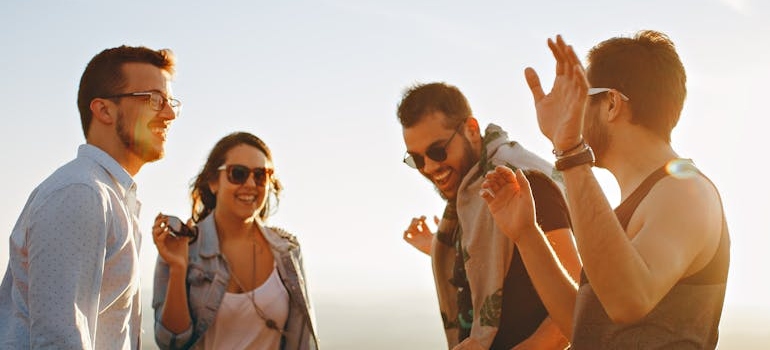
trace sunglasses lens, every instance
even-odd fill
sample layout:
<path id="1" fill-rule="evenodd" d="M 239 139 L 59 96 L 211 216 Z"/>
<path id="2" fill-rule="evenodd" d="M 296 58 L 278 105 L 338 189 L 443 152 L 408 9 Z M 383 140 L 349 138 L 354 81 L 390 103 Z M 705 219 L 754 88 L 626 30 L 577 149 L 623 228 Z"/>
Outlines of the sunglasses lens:
<path id="1" fill-rule="evenodd" d="M 228 177 L 230 181 L 234 184 L 244 184 L 248 178 L 251 170 L 244 166 L 238 165 L 234 165 L 229 168 Z"/>
<path id="2" fill-rule="evenodd" d="M 442 161 L 446 160 L 447 156 L 446 149 L 442 147 L 441 148 L 437 147 L 438 148 L 432 148 L 427 151 L 426 154 L 431 160 L 438 162 L 442 162 Z"/>
<path id="3" fill-rule="evenodd" d="M 168 216 L 167 219 L 167 224 L 170 230 L 175 233 L 179 233 L 181 231 L 182 223 L 180 219 L 174 216 Z"/>
<path id="4" fill-rule="evenodd" d="M 255 177 L 255 181 L 259 187 L 265 184 L 266 180 L 266 170 L 262 168 L 258 168 L 253 170 L 253 172 Z"/>

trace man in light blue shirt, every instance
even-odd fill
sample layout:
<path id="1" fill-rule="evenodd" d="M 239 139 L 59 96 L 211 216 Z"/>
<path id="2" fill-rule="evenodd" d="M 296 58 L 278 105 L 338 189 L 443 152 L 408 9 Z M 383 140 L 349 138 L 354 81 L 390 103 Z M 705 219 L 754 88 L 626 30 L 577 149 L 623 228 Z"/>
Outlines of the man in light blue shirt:
<path id="1" fill-rule="evenodd" d="M 168 127 L 178 114 L 181 102 L 171 97 L 170 81 L 174 72 L 175 56 L 168 50 L 153 50 L 143 47 L 123 46 L 102 51 L 92 59 L 81 76 L 78 103 L 86 144 L 79 146 L 76 159 L 59 168 L 32 192 L 10 236 L 10 259 L 0 290 L 0 349 L 48 348 L 65 349 L 140 349 L 140 319 L 139 252 L 141 237 L 138 222 L 140 207 L 133 178 L 143 165 L 162 158 Z"/>

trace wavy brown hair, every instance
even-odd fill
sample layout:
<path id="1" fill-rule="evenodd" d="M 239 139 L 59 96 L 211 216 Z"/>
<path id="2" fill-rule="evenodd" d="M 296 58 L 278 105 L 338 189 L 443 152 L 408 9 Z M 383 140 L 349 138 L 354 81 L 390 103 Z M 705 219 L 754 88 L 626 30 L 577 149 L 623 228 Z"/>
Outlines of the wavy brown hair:
<path id="1" fill-rule="evenodd" d="M 197 223 L 201 221 L 213 211 L 216 206 L 216 196 L 211 190 L 209 184 L 211 181 L 215 180 L 219 173 L 218 168 L 224 164 L 227 153 L 235 147 L 242 144 L 254 147 L 258 149 L 265 154 L 266 158 L 272 162 L 272 153 L 265 143 L 259 137 L 247 132 L 234 132 L 224 137 L 218 141 L 211 151 L 203 168 L 194 181 L 191 186 L 192 211 L 191 216 L 193 221 Z M 277 208 L 279 201 L 278 197 L 282 189 L 282 185 L 274 174 L 269 177 L 267 198 L 265 205 L 259 214 L 262 221 L 266 221 L 269 215 Z M 271 198 L 275 203 L 271 204 Z"/>

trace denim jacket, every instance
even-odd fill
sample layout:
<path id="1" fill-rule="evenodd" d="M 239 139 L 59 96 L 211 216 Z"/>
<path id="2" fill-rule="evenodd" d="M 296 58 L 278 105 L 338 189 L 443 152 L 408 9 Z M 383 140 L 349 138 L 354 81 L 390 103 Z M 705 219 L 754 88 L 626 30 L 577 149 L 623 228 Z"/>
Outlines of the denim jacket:
<path id="1" fill-rule="evenodd" d="M 161 320 L 169 276 L 169 267 L 159 255 L 156 265 L 152 306 L 155 311 L 155 341 L 161 349 L 185 349 L 202 347 L 201 337 L 214 321 L 230 279 L 230 272 L 220 248 L 213 215 L 210 215 L 198 224 L 199 238 L 189 246 L 189 260 L 186 281 L 188 296 L 188 307 L 192 321 L 191 327 L 179 334 L 172 333 L 162 325 Z M 281 349 L 290 350 L 319 349 L 315 323 L 315 317 L 307 289 L 299 244 L 295 237 L 278 228 L 260 227 L 271 248 L 281 280 L 290 297 L 289 314 L 284 331 Z"/>

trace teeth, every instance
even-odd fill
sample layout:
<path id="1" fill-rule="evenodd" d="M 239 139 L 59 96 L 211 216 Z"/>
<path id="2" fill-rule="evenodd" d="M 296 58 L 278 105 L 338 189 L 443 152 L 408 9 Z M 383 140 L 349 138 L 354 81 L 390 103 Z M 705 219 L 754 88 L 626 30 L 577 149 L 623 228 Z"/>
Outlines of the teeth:
<path id="1" fill-rule="evenodd" d="M 439 183 L 440 183 L 447 179 L 451 173 L 452 172 L 448 170 L 443 172 L 442 172 L 434 176 L 433 177 L 434 182 Z"/>
<path id="2" fill-rule="evenodd" d="M 256 201 L 257 196 L 255 195 L 238 195 L 237 197 L 239 200 L 248 202 L 252 202 Z"/>
<path id="3" fill-rule="evenodd" d="M 150 131 L 155 134 L 165 137 L 167 129 L 166 128 L 158 127 L 152 127 L 154 128 L 150 128 Z"/>

